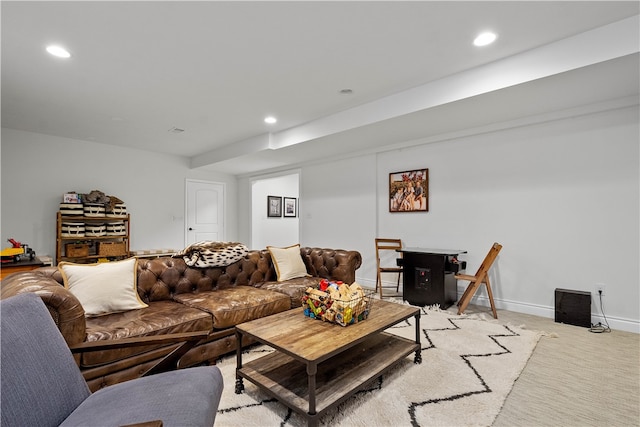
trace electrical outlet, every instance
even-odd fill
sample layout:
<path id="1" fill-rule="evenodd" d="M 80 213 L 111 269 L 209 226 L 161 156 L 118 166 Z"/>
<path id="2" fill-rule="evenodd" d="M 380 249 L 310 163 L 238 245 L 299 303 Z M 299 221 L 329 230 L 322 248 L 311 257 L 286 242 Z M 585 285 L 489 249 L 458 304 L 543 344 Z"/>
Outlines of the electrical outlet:
<path id="1" fill-rule="evenodd" d="M 605 296 L 605 292 L 606 288 L 605 284 L 599 283 L 595 285 L 596 295 L 597 296 Z"/>

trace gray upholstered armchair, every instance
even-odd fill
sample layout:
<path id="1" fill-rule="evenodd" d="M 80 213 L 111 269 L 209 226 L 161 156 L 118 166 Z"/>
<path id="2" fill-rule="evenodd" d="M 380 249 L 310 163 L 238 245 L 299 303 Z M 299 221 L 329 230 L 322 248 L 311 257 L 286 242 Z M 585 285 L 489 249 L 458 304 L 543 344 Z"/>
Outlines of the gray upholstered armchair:
<path id="1" fill-rule="evenodd" d="M 214 366 L 195 367 L 148 376 L 107 387 L 91 394 L 73 356 L 41 299 L 34 293 L 26 293 L 0 301 L 1 325 L 1 382 L 1 416 L 0 423 L 3 427 L 26 426 L 120 426 L 133 424 L 175 426 L 213 426 L 223 387 L 223 381 L 219 369 Z"/>

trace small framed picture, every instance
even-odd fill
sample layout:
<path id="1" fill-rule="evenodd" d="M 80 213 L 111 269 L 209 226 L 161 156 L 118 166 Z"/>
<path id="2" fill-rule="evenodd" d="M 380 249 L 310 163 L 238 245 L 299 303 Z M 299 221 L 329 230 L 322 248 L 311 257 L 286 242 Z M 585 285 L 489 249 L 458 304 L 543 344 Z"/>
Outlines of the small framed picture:
<path id="1" fill-rule="evenodd" d="M 268 196 L 268 205 L 267 207 L 268 217 L 282 217 L 282 197 L 276 196 Z"/>
<path id="2" fill-rule="evenodd" d="M 389 212 L 427 212 L 429 209 L 428 201 L 429 197 L 428 186 L 429 182 L 428 169 L 411 170 L 408 171 L 389 173 Z"/>
<path id="3" fill-rule="evenodd" d="M 284 197 L 284 217 L 296 217 L 297 215 L 297 200 L 296 198 Z"/>

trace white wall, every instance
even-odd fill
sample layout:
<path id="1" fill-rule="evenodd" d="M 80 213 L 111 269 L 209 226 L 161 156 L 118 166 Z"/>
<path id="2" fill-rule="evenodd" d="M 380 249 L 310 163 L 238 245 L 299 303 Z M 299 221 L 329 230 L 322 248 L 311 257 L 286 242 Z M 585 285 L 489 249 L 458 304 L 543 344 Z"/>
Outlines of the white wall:
<path id="1" fill-rule="evenodd" d="M 364 285 L 375 286 L 374 237 L 401 237 L 406 245 L 467 250 L 468 271 L 474 272 L 495 240 L 505 245 L 492 271 L 495 297 L 500 308 L 553 317 L 555 287 L 594 292 L 595 283 L 606 283 L 605 313 L 612 326 L 640 332 L 639 254 L 639 178 L 638 107 L 633 107 L 548 122 L 434 143 L 418 143 L 415 147 L 301 167 L 301 242 L 308 246 L 339 247 L 361 251 L 364 261 L 357 273 L 357 280 Z M 429 213 L 388 213 L 388 173 L 428 167 L 430 175 Z M 592 306 L 595 321 L 602 320 L 595 300 Z M 486 303 L 483 290 L 477 303 Z"/>
<path id="2" fill-rule="evenodd" d="M 328 163 L 307 166 L 302 169 L 302 182 L 300 211 L 301 225 L 301 241 L 304 246 L 349 249 L 359 250 L 363 256 L 369 255 L 369 239 L 374 235 L 376 226 L 375 155 L 366 155 L 348 159 L 336 160 Z"/>
<path id="3" fill-rule="evenodd" d="M 298 199 L 299 195 L 299 172 L 269 178 L 255 179 L 251 181 L 252 193 L 252 205 L 251 214 L 252 218 L 250 248 L 255 249 L 264 249 L 267 245 L 284 247 L 299 243 L 299 217 L 267 217 L 267 196 L 290 197 Z M 282 209 L 284 213 L 284 200 Z"/>
<path id="4" fill-rule="evenodd" d="M 226 235 L 229 240 L 237 240 L 237 179 L 229 175 L 190 170 L 188 160 L 179 156 L 165 155 L 92 142 L 61 138 L 3 128 L 1 146 L 2 164 L 2 179 L 1 236 L 3 242 L 12 237 L 31 246 L 38 255 L 55 255 L 56 215 L 63 193 L 73 191 L 84 193 L 95 189 L 123 199 L 131 216 L 131 249 L 180 248 L 184 247 L 184 224 L 185 180 L 189 178 L 226 183 Z"/>
<path id="5" fill-rule="evenodd" d="M 417 141 L 413 147 L 302 166 L 300 171 L 299 226 L 301 245 L 360 250 L 364 264 L 357 272 L 357 281 L 373 287 L 375 279 L 374 237 L 401 237 L 407 245 L 466 249 L 470 272 L 475 270 L 494 240 L 505 246 L 492 271 L 495 296 L 499 307 L 553 317 L 553 290 L 558 287 L 594 292 L 595 283 L 606 283 L 605 312 L 612 327 L 640 332 L 639 258 L 640 228 L 639 112 L 636 106 L 437 142 Z M 93 143 L 2 129 L 2 240 L 13 237 L 31 245 L 40 254 L 52 254 L 55 246 L 55 216 L 62 193 L 72 190 L 83 192 L 98 189 L 124 199 L 132 215 L 132 246 L 139 249 L 182 245 L 184 224 L 171 218 L 183 217 L 185 178 L 227 182 L 227 240 L 251 241 L 252 177 L 235 178 L 189 170 L 185 159 Z M 389 213 L 386 199 L 388 172 L 429 167 L 429 213 Z M 594 321 L 601 320 L 599 307 L 592 305 Z M 259 202 L 257 211 L 265 213 L 266 203 Z"/>
<path id="6" fill-rule="evenodd" d="M 386 172 L 409 167 L 428 167 L 430 171 L 430 212 L 426 214 L 389 214 L 385 202 L 381 199 L 378 208 L 380 214 L 379 233 L 401 237 L 410 246 L 466 249 L 469 270 L 475 271 L 494 241 L 502 243 L 504 247 L 495 266 L 493 286 L 494 295 L 502 307 L 552 316 L 555 287 L 594 292 L 596 283 L 606 283 L 605 312 L 611 320 L 637 322 L 640 317 L 639 270 L 639 226 L 638 109 L 630 108 L 513 129 L 383 154 L 379 160 L 378 194 L 387 189 Z M 593 312 L 600 312 L 593 303 Z"/>

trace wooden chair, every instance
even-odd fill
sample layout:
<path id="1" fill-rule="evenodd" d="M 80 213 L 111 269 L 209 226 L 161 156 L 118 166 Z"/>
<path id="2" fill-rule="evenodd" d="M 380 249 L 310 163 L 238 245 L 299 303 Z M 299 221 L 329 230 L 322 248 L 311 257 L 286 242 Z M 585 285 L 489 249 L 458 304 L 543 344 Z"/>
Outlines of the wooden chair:
<path id="1" fill-rule="evenodd" d="M 489 270 L 503 246 L 498 243 L 494 243 L 492 247 L 477 271 L 475 275 L 458 274 L 454 276 L 458 280 L 464 280 L 470 282 L 457 304 L 458 306 L 458 314 L 462 314 L 477 290 L 482 284 L 486 285 L 487 292 L 494 318 L 497 318 L 497 314 L 494 302 L 488 274 Z"/>
<path id="2" fill-rule="evenodd" d="M 397 279 L 396 292 L 399 292 L 399 286 L 400 278 L 403 272 L 402 263 L 403 252 L 397 252 L 397 249 L 402 249 L 402 243 L 401 239 L 375 238 L 377 270 L 376 291 L 380 288 L 380 298 L 383 299 L 383 288 L 381 274 L 384 273 L 393 273 L 398 275 Z M 396 259 L 396 266 L 387 266 L 381 259 L 381 252 L 387 250 L 394 251 L 394 259 Z"/>

